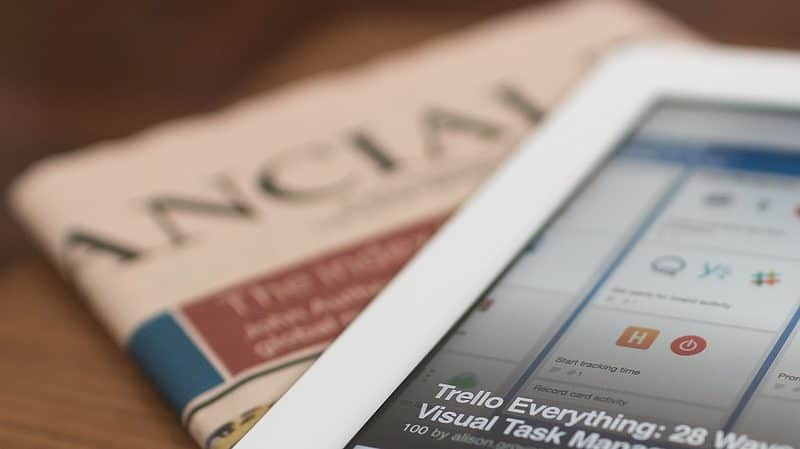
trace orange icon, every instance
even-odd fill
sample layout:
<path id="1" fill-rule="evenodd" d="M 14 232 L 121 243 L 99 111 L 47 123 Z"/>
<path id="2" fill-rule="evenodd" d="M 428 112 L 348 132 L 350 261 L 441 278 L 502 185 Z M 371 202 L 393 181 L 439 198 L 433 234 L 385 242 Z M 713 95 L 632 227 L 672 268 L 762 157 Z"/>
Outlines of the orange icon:
<path id="1" fill-rule="evenodd" d="M 616 345 L 626 347 L 645 350 L 649 348 L 660 333 L 657 329 L 630 326 L 625 329 L 616 342 Z"/>

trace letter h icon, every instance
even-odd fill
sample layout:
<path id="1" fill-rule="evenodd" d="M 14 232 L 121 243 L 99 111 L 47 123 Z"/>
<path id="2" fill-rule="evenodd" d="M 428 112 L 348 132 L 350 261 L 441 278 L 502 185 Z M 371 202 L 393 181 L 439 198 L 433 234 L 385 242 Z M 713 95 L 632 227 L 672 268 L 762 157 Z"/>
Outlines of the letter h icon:
<path id="1" fill-rule="evenodd" d="M 630 326 L 625 329 L 616 342 L 616 345 L 626 347 L 645 350 L 649 348 L 660 333 L 657 329 Z"/>

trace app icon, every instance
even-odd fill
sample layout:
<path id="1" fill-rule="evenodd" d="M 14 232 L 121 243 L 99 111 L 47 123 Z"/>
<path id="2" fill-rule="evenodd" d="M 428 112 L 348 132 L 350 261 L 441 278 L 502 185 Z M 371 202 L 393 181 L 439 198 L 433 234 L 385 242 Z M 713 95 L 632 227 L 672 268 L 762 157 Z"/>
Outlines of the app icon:
<path id="1" fill-rule="evenodd" d="M 755 285 L 760 287 L 764 285 L 772 286 L 780 282 L 779 276 L 781 275 L 771 270 L 767 272 L 757 272 L 753 274 L 752 283 Z"/>
<path id="2" fill-rule="evenodd" d="M 704 351 L 708 345 L 704 338 L 694 335 L 685 335 L 677 338 L 673 340 L 670 347 L 673 353 L 680 356 L 690 356 L 698 354 Z"/>
<path id="3" fill-rule="evenodd" d="M 465 389 L 471 389 L 477 385 L 477 375 L 473 372 L 463 372 L 452 377 L 446 380 L 446 383 L 453 385 L 458 388 Z"/>
<path id="4" fill-rule="evenodd" d="M 617 346 L 646 350 L 650 347 L 660 332 L 660 331 L 656 329 L 633 326 L 630 326 L 625 329 L 616 342 Z"/>
<path id="5" fill-rule="evenodd" d="M 686 266 L 686 261 L 682 257 L 673 255 L 664 255 L 656 258 L 651 261 L 651 269 L 658 273 L 673 276 L 682 271 Z"/>
<path id="6" fill-rule="evenodd" d="M 711 192 L 706 195 L 703 200 L 706 206 L 713 207 L 725 207 L 730 206 L 733 202 L 733 195 L 728 192 Z"/>
<path id="7" fill-rule="evenodd" d="M 711 278 L 724 279 L 728 277 L 731 273 L 731 270 L 729 266 L 722 264 L 714 264 L 708 262 L 704 263 L 702 271 L 699 273 L 698 278 L 703 279 L 711 277 Z"/>
<path id="8" fill-rule="evenodd" d="M 486 312 L 489 311 L 494 304 L 495 302 L 492 298 L 488 297 L 487 297 L 481 301 L 478 306 L 477 310 L 482 312 Z"/>

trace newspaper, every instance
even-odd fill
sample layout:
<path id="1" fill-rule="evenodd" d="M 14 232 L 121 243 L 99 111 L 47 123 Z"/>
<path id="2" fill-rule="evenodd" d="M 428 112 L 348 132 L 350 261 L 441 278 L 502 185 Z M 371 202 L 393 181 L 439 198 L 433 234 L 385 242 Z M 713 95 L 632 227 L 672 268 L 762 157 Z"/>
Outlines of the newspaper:
<path id="1" fill-rule="evenodd" d="M 427 45 L 344 72 L 302 82 L 279 92 L 254 99 L 213 115 L 171 123 L 123 140 L 103 143 L 37 163 L 18 179 L 10 194 L 14 210 L 52 260 L 84 294 L 90 306 L 120 345 L 130 352 L 202 448 L 228 448 L 252 426 L 490 172 L 600 54 L 622 40 L 643 37 L 694 39 L 693 35 L 655 11 L 627 1 L 575 1 L 529 8 Z"/>

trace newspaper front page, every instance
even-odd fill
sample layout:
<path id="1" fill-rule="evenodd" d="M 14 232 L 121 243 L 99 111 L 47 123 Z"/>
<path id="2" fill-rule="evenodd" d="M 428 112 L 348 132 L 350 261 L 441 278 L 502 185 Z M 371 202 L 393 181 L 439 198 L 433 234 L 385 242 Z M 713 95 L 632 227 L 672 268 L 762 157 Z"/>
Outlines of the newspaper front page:
<path id="1" fill-rule="evenodd" d="M 104 143 L 38 163 L 18 180 L 10 195 L 17 214 L 63 273 L 84 293 L 90 306 L 171 405 L 202 448 L 229 448 L 253 425 L 477 186 L 597 58 L 618 42 L 636 38 L 694 39 L 693 35 L 657 12 L 626 1 L 575 1 L 531 8 L 401 54 L 381 59 L 356 69 L 313 79 L 212 115 L 163 125 L 126 140 Z"/>

